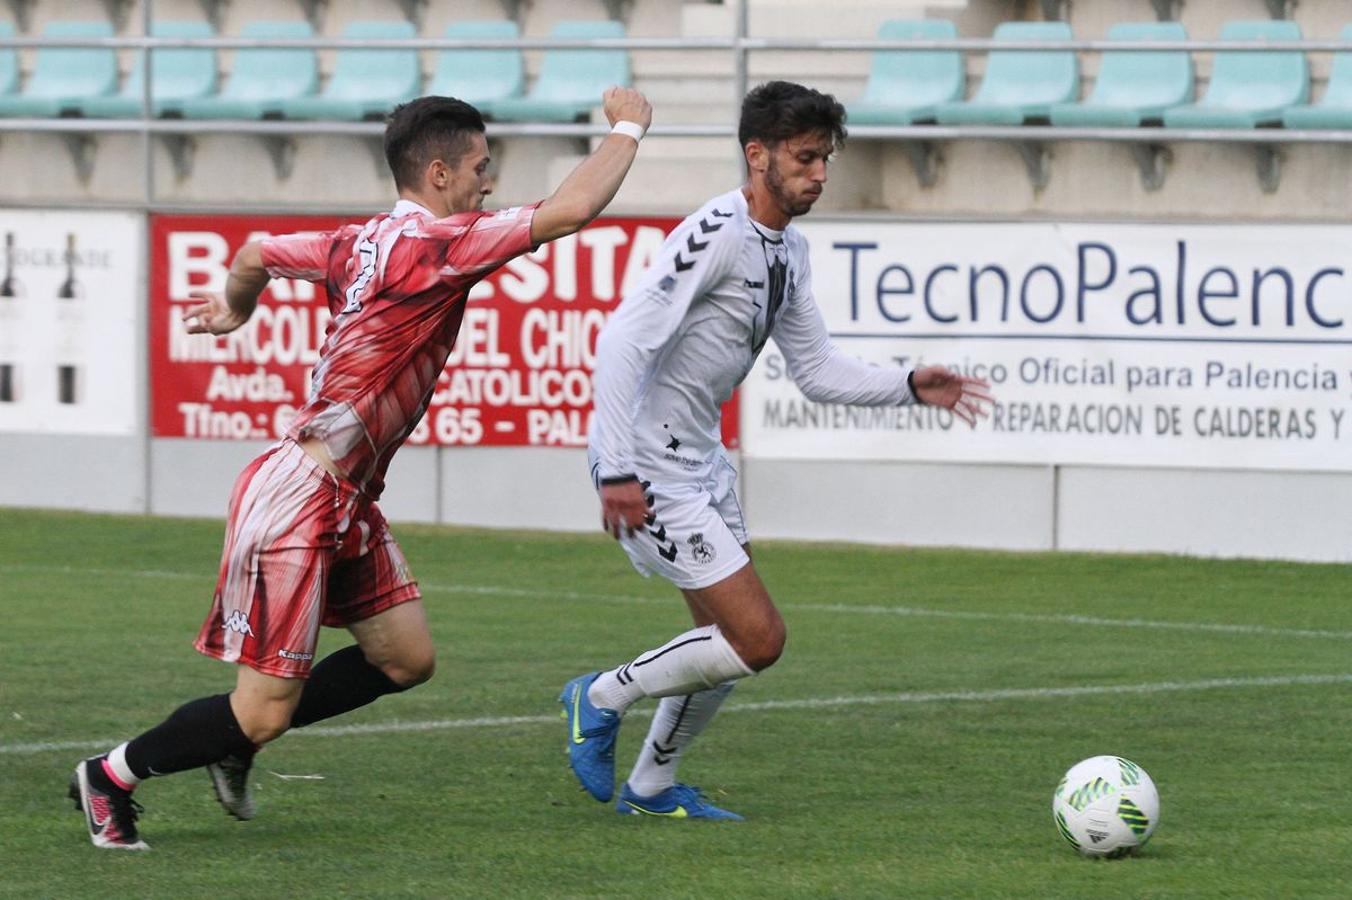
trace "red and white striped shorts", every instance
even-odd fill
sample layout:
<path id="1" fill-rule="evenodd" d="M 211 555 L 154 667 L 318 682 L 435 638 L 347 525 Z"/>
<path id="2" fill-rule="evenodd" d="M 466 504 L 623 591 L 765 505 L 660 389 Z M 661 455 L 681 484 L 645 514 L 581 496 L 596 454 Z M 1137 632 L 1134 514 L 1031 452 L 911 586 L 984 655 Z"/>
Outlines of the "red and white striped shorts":
<path id="1" fill-rule="evenodd" d="M 252 462 L 239 476 L 232 491 L 219 577 L 212 607 L 194 645 L 201 653 L 227 661 L 242 663 L 270 676 L 308 678 L 317 645 L 319 626 L 344 627 L 421 596 L 404 558 L 378 506 L 348 482 L 327 472 L 296 443 L 285 438 Z"/>

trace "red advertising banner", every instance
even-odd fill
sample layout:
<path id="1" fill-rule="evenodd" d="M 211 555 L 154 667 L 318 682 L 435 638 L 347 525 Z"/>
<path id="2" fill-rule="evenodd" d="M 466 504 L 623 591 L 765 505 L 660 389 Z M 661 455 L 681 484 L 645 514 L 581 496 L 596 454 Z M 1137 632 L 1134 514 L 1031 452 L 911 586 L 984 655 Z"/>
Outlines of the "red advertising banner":
<path id="1" fill-rule="evenodd" d="M 629 286 L 643 273 L 677 219 L 599 219 L 582 231 L 513 260 L 485 279 L 472 291 L 460 335 L 439 381 L 427 414 L 408 440 L 411 444 L 584 447 L 592 405 L 592 373 L 597 335 Z M 150 337 L 152 432 L 156 437 L 236 440 L 278 438 L 308 394 L 309 378 L 331 318 L 322 286 L 287 278 L 270 281 L 249 324 L 227 336 L 189 335 L 181 322 L 194 290 L 222 291 L 231 259 L 244 242 L 271 234 L 324 231 L 357 219 L 328 217 L 159 216 L 151 218 Z M 724 438 L 730 448 L 738 445 L 736 398 L 723 409 Z"/>

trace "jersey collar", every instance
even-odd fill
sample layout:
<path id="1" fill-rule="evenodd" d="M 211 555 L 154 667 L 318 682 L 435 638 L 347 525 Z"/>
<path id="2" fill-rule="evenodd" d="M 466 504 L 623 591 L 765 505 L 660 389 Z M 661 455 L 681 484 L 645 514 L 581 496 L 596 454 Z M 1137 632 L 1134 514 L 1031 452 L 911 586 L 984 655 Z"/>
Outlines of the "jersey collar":
<path id="1" fill-rule="evenodd" d="M 784 230 L 772 229 L 754 219 L 750 214 L 748 202 L 740 187 L 734 191 L 735 197 L 734 203 L 738 205 L 741 211 L 752 226 L 762 237 L 772 242 L 782 242 Z"/>
<path id="2" fill-rule="evenodd" d="M 390 215 L 393 217 L 399 217 L 414 214 L 421 214 L 433 219 L 437 218 L 432 212 L 422 205 L 408 199 L 400 198 L 393 208 Z"/>

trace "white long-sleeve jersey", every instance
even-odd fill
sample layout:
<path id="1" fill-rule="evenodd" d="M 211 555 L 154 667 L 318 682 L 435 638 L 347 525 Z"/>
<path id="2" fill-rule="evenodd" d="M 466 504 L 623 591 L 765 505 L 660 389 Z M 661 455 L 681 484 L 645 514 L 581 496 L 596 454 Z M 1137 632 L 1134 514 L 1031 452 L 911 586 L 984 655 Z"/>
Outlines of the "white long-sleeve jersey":
<path id="1" fill-rule="evenodd" d="M 807 240 L 795 227 L 774 231 L 752 220 L 740 188 L 712 199 L 673 230 L 656 259 L 604 328 L 598 340 L 595 375 L 595 412 L 588 441 L 601 478 L 614 478 L 655 470 L 704 474 L 721 454 L 720 409 L 748 373 L 771 335 L 787 362 L 789 375 L 810 400 L 861 405 L 887 405 L 915 403 L 905 370 L 868 364 L 841 352 L 831 341 L 812 294 Z"/>

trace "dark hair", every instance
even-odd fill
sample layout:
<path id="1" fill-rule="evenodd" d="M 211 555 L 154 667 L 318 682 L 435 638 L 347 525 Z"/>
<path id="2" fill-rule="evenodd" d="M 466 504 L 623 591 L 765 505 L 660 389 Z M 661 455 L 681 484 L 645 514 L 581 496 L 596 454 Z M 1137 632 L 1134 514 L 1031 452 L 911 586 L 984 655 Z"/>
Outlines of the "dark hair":
<path id="1" fill-rule="evenodd" d="M 836 148 L 840 147 L 847 136 L 844 107 L 832 96 L 798 84 L 784 81 L 772 81 L 760 85 L 749 92 L 743 100 L 737 137 L 743 149 L 753 140 L 771 147 L 788 138 L 807 133 L 824 132 L 831 137 Z"/>
<path id="2" fill-rule="evenodd" d="M 435 159 L 440 159 L 452 166 L 468 150 L 471 132 L 485 132 L 484 122 L 477 108 L 460 100 L 438 96 L 424 96 L 396 107 L 389 117 L 384 136 L 384 153 L 397 186 L 403 188 L 416 188 L 426 167 Z"/>

